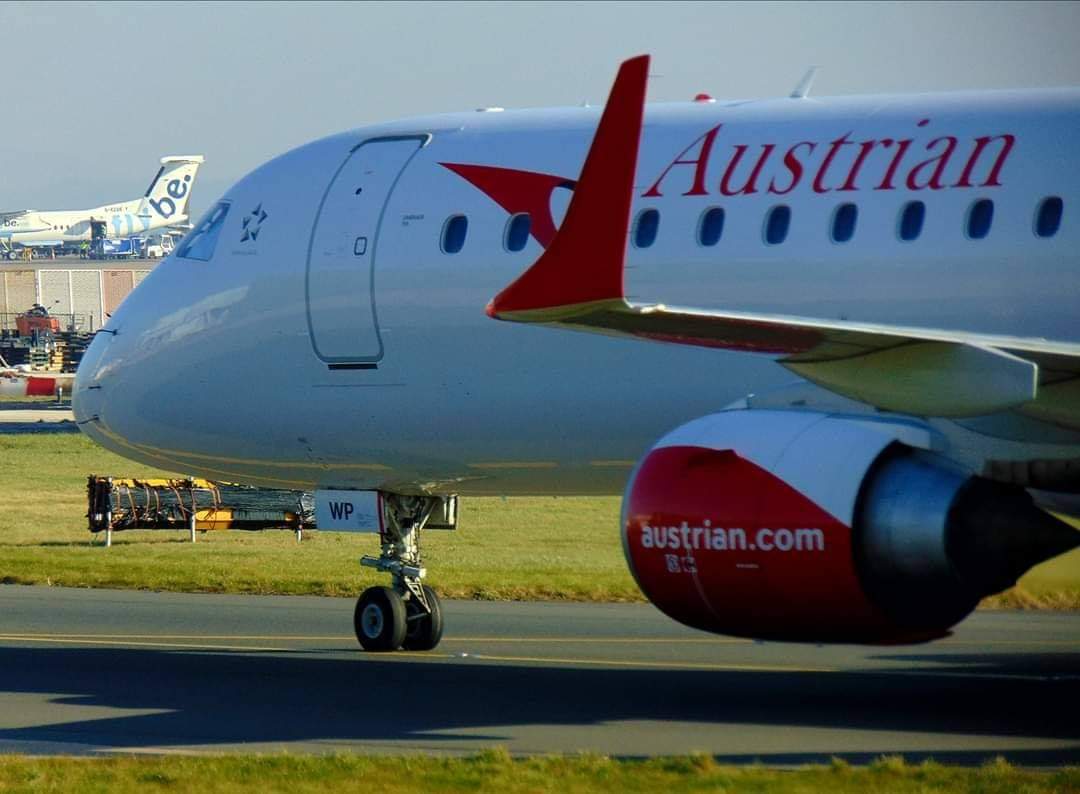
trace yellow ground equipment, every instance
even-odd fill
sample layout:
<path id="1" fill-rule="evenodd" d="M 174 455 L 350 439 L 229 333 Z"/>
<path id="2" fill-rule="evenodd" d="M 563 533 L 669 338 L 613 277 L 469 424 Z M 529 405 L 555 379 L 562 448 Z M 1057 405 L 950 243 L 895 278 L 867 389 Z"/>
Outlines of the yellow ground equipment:
<path id="1" fill-rule="evenodd" d="M 113 532 L 132 529 L 167 529 L 187 531 L 194 543 L 196 532 L 229 529 L 249 530 L 286 529 L 296 532 L 298 541 L 302 538 L 302 529 L 315 527 L 312 494 L 299 491 L 264 489 L 218 483 L 197 479 L 128 479 L 89 475 L 88 480 L 88 525 L 91 533 L 105 532 L 106 546 L 111 545 Z"/>

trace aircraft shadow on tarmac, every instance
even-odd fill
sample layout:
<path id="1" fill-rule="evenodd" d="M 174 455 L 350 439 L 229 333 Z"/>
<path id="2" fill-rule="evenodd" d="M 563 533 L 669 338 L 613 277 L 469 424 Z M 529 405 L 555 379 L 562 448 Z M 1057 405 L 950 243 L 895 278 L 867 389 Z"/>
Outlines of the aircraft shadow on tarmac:
<path id="1" fill-rule="evenodd" d="M 55 703 L 133 710 L 162 710 L 154 714 L 119 716 L 0 730 L 0 742 L 73 742 L 91 753 L 97 749 L 261 743 L 398 741 L 448 750 L 507 742 L 511 738 L 495 726 L 567 726 L 647 720 L 734 725 L 774 726 L 791 731 L 819 728 L 982 735 L 995 738 L 1030 737 L 1069 741 L 1080 738 L 1080 722 L 1068 704 L 1080 702 L 1076 654 L 1041 654 L 1034 665 L 1045 678 L 1017 678 L 1032 673 L 1031 655 L 976 656 L 926 655 L 947 670 L 998 674 L 1002 677 L 925 676 L 926 666 L 905 668 L 911 675 L 852 672 L 819 673 L 606 669 L 486 664 L 473 661 L 431 663 L 403 658 L 320 658 L 311 650 L 269 654 L 261 651 L 207 652 L 132 649 L 0 647 L 1 693 L 64 693 Z M 1080 752 L 1074 747 L 904 754 L 910 761 L 929 756 L 950 763 L 979 763 L 1000 754 L 1020 764 L 1078 763 Z M 763 749 L 759 754 L 715 756 L 724 762 L 819 763 L 834 755 L 862 763 L 881 752 L 790 753 Z"/>

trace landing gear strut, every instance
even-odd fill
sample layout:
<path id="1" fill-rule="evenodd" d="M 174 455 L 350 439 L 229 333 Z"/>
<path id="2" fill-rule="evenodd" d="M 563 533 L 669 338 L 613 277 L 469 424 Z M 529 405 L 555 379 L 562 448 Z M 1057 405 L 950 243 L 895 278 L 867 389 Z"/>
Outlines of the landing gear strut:
<path id="1" fill-rule="evenodd" d="M 382 494 L 381 503 L 383 529 L 380 533 L 381 553 L 379 557 L 364 556 L 360 565 L 391 573 L 392 587 L 371 587 L 364 591 L 357 602 L 354 614 L 354 629 L 360 645 L 367 651 L 392 651 L 401 648 L 417 651 L 434 649 L 438 644 L 443 632 L 443 621 L 440 601 L 434 589 L 421 583 L 427 572 L 421 562 L 419 534 L 434 512 L 445 509 L 446 501 L 440 497 L 410 496 Z"/>

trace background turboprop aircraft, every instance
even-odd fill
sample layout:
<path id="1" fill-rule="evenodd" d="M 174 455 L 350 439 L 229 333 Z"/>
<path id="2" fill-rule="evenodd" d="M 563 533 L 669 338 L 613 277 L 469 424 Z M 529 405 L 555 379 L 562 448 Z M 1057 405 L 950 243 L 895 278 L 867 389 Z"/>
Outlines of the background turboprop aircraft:
<path id="1" fill-rule="evenodd" d="M 83 210 L 36 211 L 28 210 L 0 212 L 0 242 L 21 244 L 27 246 L 49 246 L 95 239 L 99 237 L 117 238 L 188 222 L 187 208 L 197 173 L 205 158 L 201 155 L 171 155 L 161 158 L 161 166 L 143 197 Z"/>
<path id="2" fill-rule="evenodd" d="M 1080 119 L 1080 92 L 1074 89 L 812 99 L 644 104 L 648 58 L 624 63 L 605 107 L 458 114 L 405 120 L 335 135 L 276 158 L 237 183 L 119 309 L 82 359 L 74 390 L 75 417 L 86 434 L 122 456 L 229 482 L 316 489 L 320 529 L 378 530 L 383 552 L 364 563 L 392 574 L 394 587 L 370 587 L 357 602 L 354 628 L 365 649 L 432 648 L 442 635 L 441 609 L 420 562 L 420 529 L 454 522 L 457 494 L 624 493 L 621 535 L 630 567 L 646 595 L 670 616 L 702 630 L 784 640 L 897 643 L 942 637 L 986 595 L 1009 587 L 1029 566 L 1078 545 L 1078 533 L 1045 508 L 1080 516 L 1080 223 L 1080 165 L 1073 144 Z"/>

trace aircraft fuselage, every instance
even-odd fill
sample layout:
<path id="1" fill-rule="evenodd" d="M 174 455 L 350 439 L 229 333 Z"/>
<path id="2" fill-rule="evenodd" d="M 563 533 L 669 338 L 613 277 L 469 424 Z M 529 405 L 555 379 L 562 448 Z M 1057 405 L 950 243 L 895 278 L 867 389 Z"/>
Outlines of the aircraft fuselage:
<path id="1" fill-rule="evenodd" d="M 108 448 L 154 465 L 220 480 L 299 488 L 332 487 L 444 493 L 616 493 L 649 443 L 678 424 L 796 380 L 767 356 L 637 342 L 493 322 L 483 312 L 487 301 L 539 256 L 560 221 L 596 128 L 599 108 L 466 113 L 414 119 L 350 131 L 298 148 L 257 169 L 224 194 L 206 259 L 174 253 L 143 282 L 86 352 L 76 388 L 76 414 L 85 431 Z M 1074 134 L 1080 123 L 1080 91 L 1066 90 L 649 105 L 638 164 L 633 215 L 658 210 L 655 239 L 632 225 L 626 272 L 628 297 L 655 302 L 1080 342 L 1080 226 L 1074 222 L 1080 189 Z M 1005 417 L 993 434 L 949 422 L 957 455 L 974 468 L 988 455 L 1076 457 L 1080 432 Z M 1065 210 L 1053 235 L 1039 236 L 1040 211 L 1049 198 L 1060 198 Z M 511 251 L 512 216 L 528 212 L 532 226 L 521 250 Z M 724 210 L 719 240 L 704 245 L 702 226 L 711 208 Z M 837 213 L 850 203 L 857 214 L 849 240 L 836 240 Z M 970 217 L 992 203 L 986 234 Z M 923 203 L 915 238 L 906 206 Z"/>

